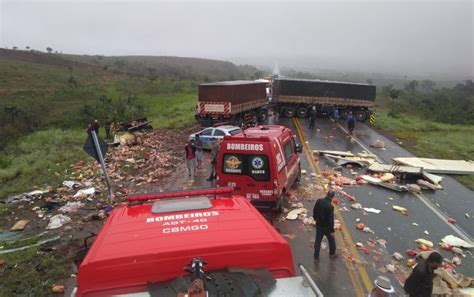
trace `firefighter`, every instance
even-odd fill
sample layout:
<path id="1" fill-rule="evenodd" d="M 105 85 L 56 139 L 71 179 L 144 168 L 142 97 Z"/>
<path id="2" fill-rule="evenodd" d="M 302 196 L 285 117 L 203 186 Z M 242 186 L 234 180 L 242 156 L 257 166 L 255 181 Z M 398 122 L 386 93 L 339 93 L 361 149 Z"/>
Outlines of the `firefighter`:
<path id="1" fill-rule="evenodd" d="M 309 125 L 309 129 L 312 130 L 314 129 L 314 126 L 316 118 L 316 106 L 312 106 L 309 116 L 309 120 L 310 124 Z"/>
<path id="2" fill-rule="evenodd" d="M 313 217 L 316 222 L 316 237 L 314 247 L 314 260 L 319 262 L 319 256 L 321 245 L 322 240 L 325 235 L 327 239 L 329 246 L 329 254 L 331 258 L 337 257 L 336 250 L 336 244 L 334 236 L 334 208 L 332 204 L 332 201 L 335 195 L 335 191 L 329 191 L 324 199 L 319 199 L 316 203 L 313 210 Z"/>

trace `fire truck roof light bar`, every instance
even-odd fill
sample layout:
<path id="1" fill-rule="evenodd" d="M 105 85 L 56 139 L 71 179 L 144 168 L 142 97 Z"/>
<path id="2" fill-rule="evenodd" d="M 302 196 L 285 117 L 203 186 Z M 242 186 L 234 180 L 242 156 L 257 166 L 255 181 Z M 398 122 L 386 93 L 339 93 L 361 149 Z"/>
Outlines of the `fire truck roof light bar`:
<path id="1" fill-rule="evenodd" d="M 169 198 L 182 198 L 194 196 L 221 195 L 230 195 L 233 191 L 233 187 L 221 187 L 219 188 L 209 188 L 199 189 L 184 191 L 183 190 L 177 191 L 173 191 L 161 193 L 139 194 L 127 197 L 127 201 L 130 203 L 135 202 L 144 202 L 152 200 L 164 199 Z"/>

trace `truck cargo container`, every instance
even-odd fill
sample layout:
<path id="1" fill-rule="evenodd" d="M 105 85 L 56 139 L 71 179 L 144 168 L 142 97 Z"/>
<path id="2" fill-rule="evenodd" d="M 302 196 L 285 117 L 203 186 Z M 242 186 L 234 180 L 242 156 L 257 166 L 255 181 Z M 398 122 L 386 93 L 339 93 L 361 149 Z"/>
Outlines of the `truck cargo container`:
<path id="1" fill-rule="evenodd" d="M 286 117 L 305 117 L 309 114 L 309 110 L 312 106 L 316 106 L 318 114 L 332 114 L 337 107 L 342 117 L 345 112 L 352 111 L 359 121 L 364 121 L 370 116 L 376 94 L 376 88 L 374 85 L 331 81 L 277 78 L 273 80 L 273 87 L 272 102 L 279 113 Z"/>
<path id="2" fill-rule="evenodd" d="M 239 80 L 237 81 L 228 81 L 200 84 L 198 92 L 198 102 L 196 114 L 197 121 L 203 126 L 211 126 L 224 123 L 240 126 L 250 126 L 256 123 L 258 118 L 264 120 L 267 111 L 265 107 L 268 103 L 266 90 L 268 83 L 264 82 Z"/>

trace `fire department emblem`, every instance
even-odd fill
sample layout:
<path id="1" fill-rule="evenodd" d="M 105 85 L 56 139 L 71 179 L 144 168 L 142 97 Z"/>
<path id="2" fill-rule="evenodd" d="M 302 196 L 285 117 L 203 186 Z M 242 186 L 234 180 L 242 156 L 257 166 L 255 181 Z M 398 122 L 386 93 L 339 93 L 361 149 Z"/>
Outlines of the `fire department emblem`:
<path id="1" fill-rule="evenodd" d="M 262 168 L 263 168 L 264 162 L 262 158 L 260 157 L 254 157 L 252 160 L 252 166 L 253 168 L 258 170 Z"/>
<path id="2" fill-rule="evenodd" d="M 237 157 L 233 156 L 231 156 L 226 160 L 226 164 L 229 169 L 237 169 L 240 165 L 242 163 Z"/>

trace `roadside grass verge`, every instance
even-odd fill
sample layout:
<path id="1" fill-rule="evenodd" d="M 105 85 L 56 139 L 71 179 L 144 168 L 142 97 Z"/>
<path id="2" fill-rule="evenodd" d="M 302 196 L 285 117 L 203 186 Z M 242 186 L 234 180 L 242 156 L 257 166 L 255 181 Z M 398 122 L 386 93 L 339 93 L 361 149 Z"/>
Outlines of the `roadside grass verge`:
<path id="1" fill-rule="evenodd" d="M 446 159 L 455 159 L 472 160 L 474 156 L 474 126 L 464 125 L 453 125 L 435 122 L 408 115 L 407 116 L 391 117 L 384 111 L 376 113 L 377 119 L 375 126 L 380 129 L 387 131 L 394 135 L 402 141 L 404 147 L 419 157 Z M 459 176 L 453 176 L 468 188 L 474 191 L 474 175 Z"/>
<path id="2" fill-rule="evenodd" d="M 69 277 L 73 260 L 75 254 L 73 249 L 67 247 L 67 245 L 56 246 L 52 252 L 46 252 L 48 245 L 40 247 L 33 247 L 26 250 L 2 255 L 2 259 L 5 259 L 7 263 L 1 268 L 5 270 L 1 275 L 0 280 L 0 296 L 49 296 L 54 295 L 51 291 L 53 284 L 61 284 L 63 280 Z"/>
<path id="3" fill-rule="evenodd" d="M 184 94 L 179 94 L 167 96 L 143 96 L 139 99 L 146 107 L 145 113 L 148 119 L 153 121 L 152 126 L 155 128 L 170 128 L 172 129 L 181 128 L 192 125 L 195 122 L 194 115 L 197 99 L 197 95 L 194 93 L 182 93 Z"/>
<path id="4" fill-rule="evenodd" d="M 70 165 L 74 164 L 79 160 L 88 156 L 82 149 L 86 139 L 86 132 L 79 130 L 67 130 L 51 129 L 49 130 L 35 132 L 22 138 L 11 144 L 5 150 L 0 152 L 0 199 L 5 198 L 12 194 L 18 194 L 30 191 L 36 188 L 44 188 L 50 186 L 56 187 L 63 179 L 70 169 Z"/>

